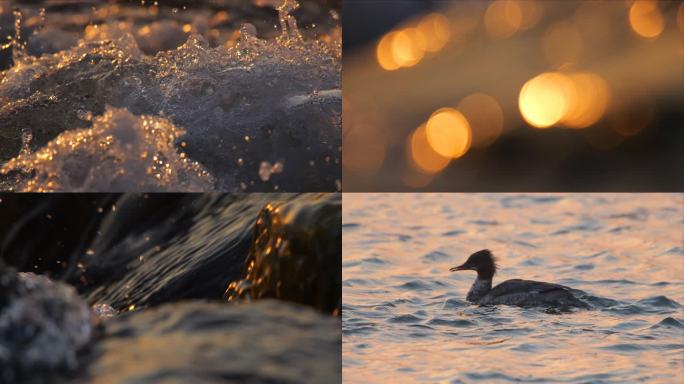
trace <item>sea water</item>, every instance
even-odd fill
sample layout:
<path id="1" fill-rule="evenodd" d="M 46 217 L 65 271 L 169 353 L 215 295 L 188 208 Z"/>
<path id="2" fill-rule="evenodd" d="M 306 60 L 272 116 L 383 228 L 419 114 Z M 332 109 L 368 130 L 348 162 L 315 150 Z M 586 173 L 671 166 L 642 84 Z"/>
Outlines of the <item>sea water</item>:
<path id="1" fill-rule="evenodd" d="M 343 196 L 343 372 L 344 382 L 356 382 L 543 383 L 622 383 L 627 382 L 672 383 L 684 381 L 684 196 L 680 194 L 372 194 L 351 194 Z M 516 278 L 557 283 L 579 289 L 591 296 L 592 309 L 564 313 L 548 308 L 522 308 L 504 305 L 481 307 L 465 302 L 465 297 L 476 276 L 473 271 L 449 272 L 449 268 L 462 264 L 471 253 L 488 247 L 498 258 L 500 267 L 493 284 Z"/>

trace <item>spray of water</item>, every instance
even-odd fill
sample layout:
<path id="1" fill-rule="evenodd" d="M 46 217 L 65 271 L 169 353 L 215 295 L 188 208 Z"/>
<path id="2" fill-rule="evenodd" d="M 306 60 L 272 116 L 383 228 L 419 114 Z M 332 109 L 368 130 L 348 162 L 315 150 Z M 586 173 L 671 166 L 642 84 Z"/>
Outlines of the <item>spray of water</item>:
<path id="1" fill-rule="evenodd" d="M 283 0 L 280 6 L 276 8 L 279 14 L 279 20 L 281 28 L 281 36 L 280 38 L 281 42 L 289 42 L 293 40 L 296 42 L 300 42 L 303 40 L 298 28 L 296 20 L 290 13 L 299 8 L 299 3 L 295 0 Z"/>

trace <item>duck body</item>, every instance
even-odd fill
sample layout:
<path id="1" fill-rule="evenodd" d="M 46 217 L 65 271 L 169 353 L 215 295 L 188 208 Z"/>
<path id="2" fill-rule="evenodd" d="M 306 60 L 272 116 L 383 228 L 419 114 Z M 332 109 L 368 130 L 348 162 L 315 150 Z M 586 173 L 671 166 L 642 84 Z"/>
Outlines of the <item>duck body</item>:
<path id="1" fill-rule="evenodd" d="M 466 296 L 466 300 L 472 303 L 480 305 L 509 305 L 525 307 L 534 307 L 541 306 L 567 308 L 572 307 L 589 309 L 589 305 L 577 297 L 584 295 L 582 291 L 558 284 L 518 279 L 513 279 L 505 281 L 492 288 L 492 280 L 497 268 L 496 261 L 489 250 L 482 250 L 471 255 L 467 261 L 460 266 L 452 268 L 451 271 L 474 270 L 478 272 L 478 276 Z"/>

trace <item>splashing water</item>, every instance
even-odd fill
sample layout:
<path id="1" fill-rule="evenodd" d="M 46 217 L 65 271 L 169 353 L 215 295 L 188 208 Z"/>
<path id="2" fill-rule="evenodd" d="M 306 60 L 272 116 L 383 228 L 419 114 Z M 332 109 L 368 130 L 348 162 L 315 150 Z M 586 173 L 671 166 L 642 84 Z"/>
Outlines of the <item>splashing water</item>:
<path id="1" fill-rule="evenodd" d="M 269 203 L 261 211 L 256 221 L 251 246 L 241 279 L 230 282 L 223 296 L 228 302 L 253 300 L 267 298 L 276 298 L 310 305 L 325 313 L 339 315 L 341 307 L 341 253 L 340 243 L 341 239 L 341 200 L 339 194 L 321 194 L 307 200 L 296 200 L 286 203 Z"/>
<path id="2" fill-rule="evenodd" d="M 15 64 L 19 64 L 23 62 L 27 55 L 26 52 L 26 43 L 22 39 L 21 34 L 23 15 L 20 9 L 16 8 L 13 9 L 14 23 L 14 36 L 8 36 L 9 42 L 0 46 L 0 50 L 12 48 L 12 58 Z"/>
<path id="3" fill-rule="evenodd" d="M 125 110 L 108 108 L 103 116 L 96 119 L 92 128 L 64 132 L 35 153 L 24 152 L 0 168 L 0 174 L 14 174 L 17 179 L 18 190 L 47 192 L 60 191 L 121 191 L 132 190 L 163 191 L 168 190 L 199 191 L 212 188 L 214 180 L 198 163 L 188 160 L 184 153 L 178 153 L 174 144 L 184 131 L 164 119 L 149 116 L 137 117 Z M 31 170 L 32 175 L 26 175 L 26 170 Z"/>
<path id="4" fill-rule="evenodd" d="M 295 0 L 282 0 L 281 5 L 276 8 L 279 14 L 279 20 L 281 28 L 281 40 L 288 42 L 294 39 L 296 41 L 301 42 L 303 39 L 299 31 L 295 18 L 290 13 L 299 8 L 299 3 Z"/>
<path id="5" fill-rule="evenodd" d="M 203 36 L 191 33 L 184 45 L 151 56 L 144 54 L 131 32 L 118 29 L 123 23 L 98 24 L 97 33 L 83 39 L 74 47 L 38 57 L 28 56 L 24 43 L 17 42 L 15 66 L 0 74 L 0 165 L 5 161 L 0 174 L 0 189 L 21 190 L 86 190 L 155 185 L 155 190 L 177 190 L 181 188 L 230 191 L 249 190 L 335 191 L 340 181 L 341 142 L 340 41 L 304 40 L 291 13 L 300 6 L 296 1 L 286 0 L 277 7 L 283 32 L 273 40 L 257 39 L 255 26 L 243 23 L 236 46 L 221 45 L 213 49 Z M 166 184 L 153 172 L 138 172 L 134 169 L 146 169 L 146 159 L 130 156 L 123 161 L 110 163 L 112 171 L 100 175 L 95 183 L 67 182 L 46 176 L 68 163 L 71 167 L 83 160 L 83 147 L 59 145 L 54 141 L 63 132 L 95 127 L 98 117 L 107 113 L 107 104 L 136 119 L 140 116 L 163 116 L 167 122 L 183 132 L 172 144 L 186 156 L 203 169 L 200 184 Z M 262 163 L 272 164 L 276 169 L 263 178 Z M 187 173 L 182 164 L 171 162 L 167 166 L 180 165 L 172 173 Z M 33 137 L 28 143 L 20 127 L 27 127 Z M 287 170 L 276 167 L 279 162 L 288 164 Z M 107 177 L 119 179 L 105 183 Z M 18 168 L 20 164 L 31 169 Z"/>

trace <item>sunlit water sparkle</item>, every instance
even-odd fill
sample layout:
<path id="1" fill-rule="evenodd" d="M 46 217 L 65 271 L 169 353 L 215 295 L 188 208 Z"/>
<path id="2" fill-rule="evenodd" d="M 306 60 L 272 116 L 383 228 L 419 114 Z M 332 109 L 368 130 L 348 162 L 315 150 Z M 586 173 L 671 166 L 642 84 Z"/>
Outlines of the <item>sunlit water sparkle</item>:
<path id="1" fill-rule="evenodd" d="M 684 243 L 684 196 L 647 194 L 522 195 L 346 194 L 343 207 L 343 382 L 507 382 L 573 383 L 578 382 L 622 383 L 627 382 L 671 383 L 684 381 Z M 594 309 L 562 314 L 507 306 L 476 307 L 463 300 L 475 276 L 471 272 L 449 273 L 449 268 L 463 262 L 470 253 L 485 248 L 491 249 L 499 257 L 500 269 L 493 284 L 514 278 L 561 283 L 594 295 Z"/>

